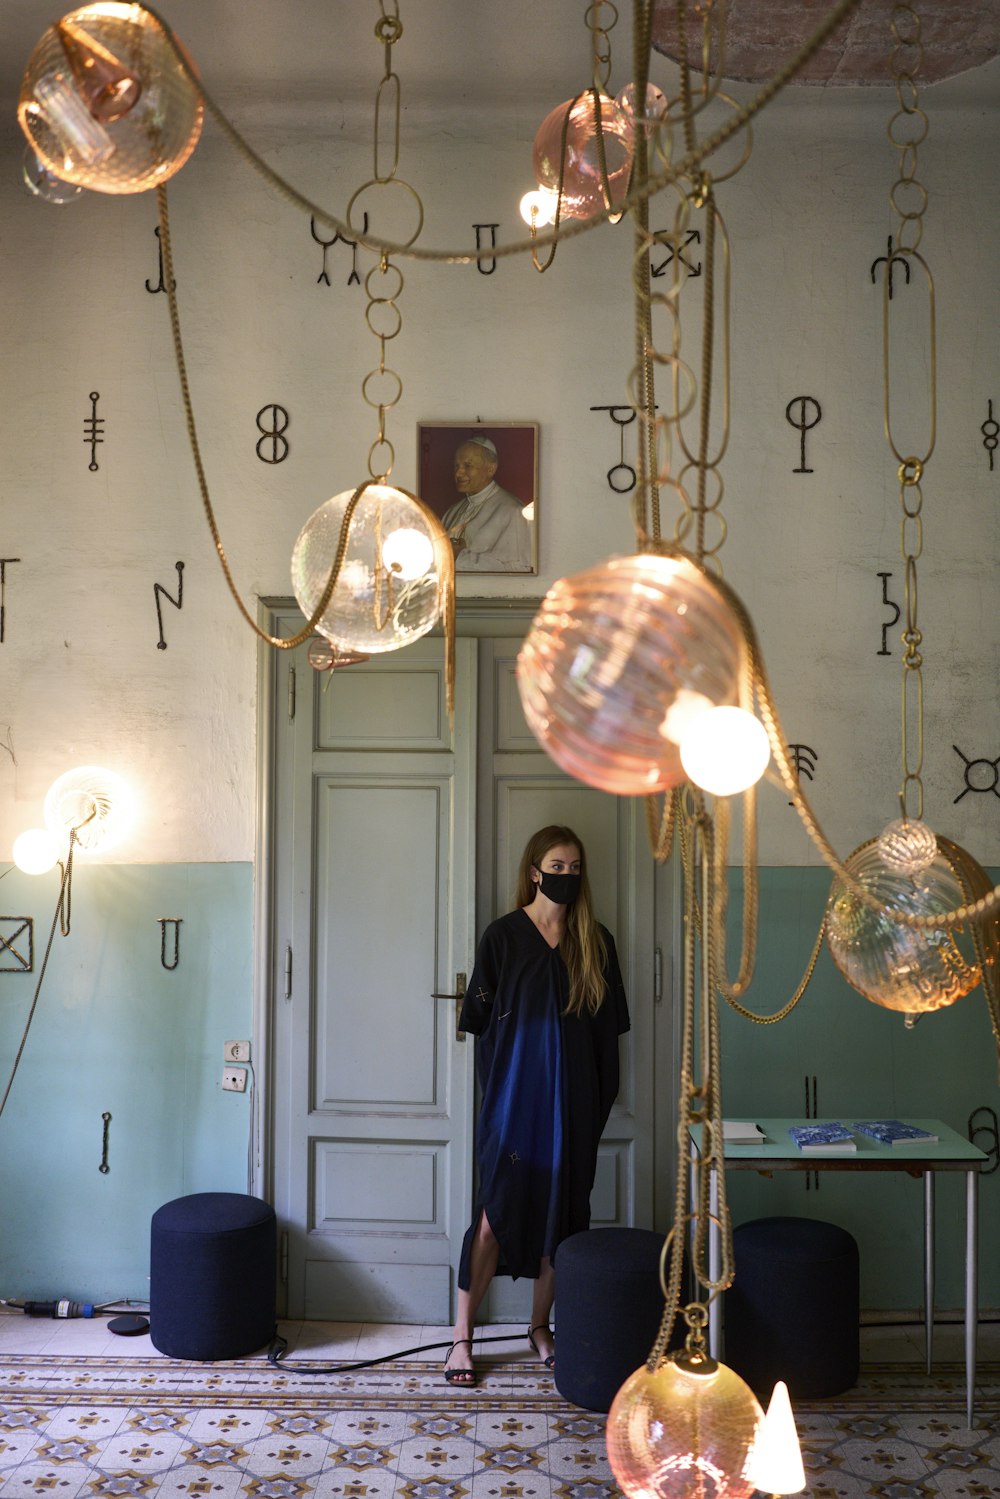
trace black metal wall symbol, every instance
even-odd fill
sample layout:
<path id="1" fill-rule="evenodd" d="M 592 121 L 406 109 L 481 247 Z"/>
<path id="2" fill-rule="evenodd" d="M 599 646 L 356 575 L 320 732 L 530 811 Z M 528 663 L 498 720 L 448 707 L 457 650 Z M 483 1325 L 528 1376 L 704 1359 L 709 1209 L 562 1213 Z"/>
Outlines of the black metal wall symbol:
<path id="1" fill-rule="evenodd" d="M 612 421 L 619 429 L 620 452 L 619 461 L 609 469 L 606 476 L 610 488 L 617 494 L 625 494 L 634 489 L 637 481 L 636 469 L 625 461 L 624 448 L 624 429 L 636 419 L 636 412 L 632 407 L 611 405 L 595 405 L 588 409 L 592 411 L 608 411 Z M 625 482 L 618 482 L 615 477 L 623 478 Z"/>
<path id="2" fill-rule="evenodd" d="M 654 233 L 654 242 L 667 252 L 663 260 L 656 264 L 650 262 L 650 277 L 657 278 L 663 276 L 676 257 L 692 278 L 702 275 L 702 261 L 698 261 L 697 266 L 682 253 L 690 246 L 695 244 L 700 246 L 701 240 L 700 229 L 690 229 L 678 248 L 669 240 L 663 241 Z M 664 234 L 668 231 L 659 231 Z"/>
<path id="3" fill-rule="evenodd" d="M 102 1158 L 98 1168 L 102 1174 L 108 1174 L 111 1169 L 108 1160 L 109 1152 L 109 1130 L 112 1114 L 106 1110 L 102 1115 Z"/>
<path id="4" fill-rule="evenodd" d="M 487 248 L 495 251 L 496 243 L 496 232 L 499 226 L 497 223 L 473 224 L 476 235 L 476 243 L 477 251 L 483 251 L 482 231 L 489 230 L 489 242 Z M 478 254 L 477 259 L 477 268 L 482 274 L 489 275 L 495 272 L 497 264 L 495 255 Z M 489 264 L 485 263 L 488 258 Z"/>
<path id="5" fill-rule="evenodd" d="M 876 576 L 882 579 L 882 603 L 895 611 L 893 617 L 882 624 L 882 646 L 877 655 L 890 656 L 894 653 L 887 646 L 888 631 L 898 622 L 901 613 L 900 606 L 888 598 L 888 581 L 893 575 L 890 571 L 877 572 Z"/>
<path id="6" fill-rule="evenodd" d="M 161 928 L 160 960 L 163 968 L 169 971 L 176 969 L 179 961 L 179 928 L 183 918 L 158 918 Z M 172 961 L 167 961 L 167 928 L 168 924 L 173 926 L 173 952 Z"/>
<path id="7" fill-rule="evenodd" d="M 791 752 L 792 765 L 799 780 L 804 776 L 809 781 L 813 781 L 816 763 L 819 758 L 818 752 L 811 747 L 803 743 L 794 743 L 787 746 Z M 794 805 L 790 800 L 789 805 Z"/>
<path id="8" fill-rule="evenodd" d="M 283 435 L 288 427 L 290 418 L 287 409 L 276 403 L 271 403 L 262 407 L 256 417 L 256 425 L 262 436 L 257 440 L 256 447 L 257 456 L 265 463 L 276 464 L 286 460 L 289 450 L 289 442 Z M 272 425 L 268 427 L 264 425 L 264 416 L 269 412 Z M 266 449 L 270 441 L 270 454 Z"/>
<path id="9" fill-rule="evenodd" d="M 798 396 L 789 401 L 785 411 L 787 421 L 800 432 L 800 466 L 792 471 L 796 473 L 811 473 L 815 471 L 806 466 L 806 433 L 818 424 L 822 416 L 821 407 L 816 399 L 808 396 Z M 798 420 L 793 414 L 793 409 L 797 405 L 799 409 Z M 816 414 L 810 417 L 807 413 L 809 408 L 813 408 Z"/>
<path id="10" fill-rule="evenodd" d="M 103 430 L 105 419 L 97 416 L 97 403 L 100 398 L 100 392 L 93 391 L 88 395 L 91 402 L 91 415 L 85 419 L 84 443 L 89 443 L 91 450 L 91 459 L 88 466 L 90 471 L 97 471 L 99 467 L 96 457 L 96 446 L 104 442 Z"/>
<path id="11" fill-rule="evenodd" d="M 993 416 L 993 409 L 992 398 L 988 403 L 988 415 L 980 429 L 983 434 L 983 445 L 989 454 L 989 471 L 994 472 L 994 453 L 1000 437 L 1000 425 Z"/>
<path id="12" fill-rule="evenodd" d="M 904 256 L 894 253 L 892 236 L 890 235 L 887 242 L 887 255 L 876 258 L 870 267 L 871 280 L 874 285 L 876 278 L 876 268 L 881 264 L 887 264 L 888 290 L 889 300 L 893 295 L 893 282 L 892 277 L 894 265 L 902 265 L 905 272 L 905 282 L 909 285 L 911 273 L 908 261 Z"/>
<path id="13" fill-rule="evenodd" d="M 336 231 L 331 239 L 325 241 L 317 232 L 315 216 L 311 216 L 311 236 L 323 249 L 322 269 L 317 279 L 317 284 L 331 285 L 327 267 L 327 257 L 329 249 L 339 242 L 352 250 L 352 269 L 346 284 L 360 284 L 360 277 L 357 270 L 357 241 L 349 240 Z M 368 229 L 368 215 L 365 211 L 362 216 L 362 234 L 367 235 Z"/>
<path id="14" fill-rule="evenodd" d="M 983 757 L 971 759 L 956 745 L 952 747 L 963 761 L 965 766 L 964 772 L 965 786 L 955 799 L 953 804 L 957 803 L 970 791 L 985 793 L 992 792 L 1000 799 L 1000 755 L 994 761 Z M 979 766 L 987 767 L 989 784 L 978 785 L 973 783 L 972 772 Z"/>
<path id="15" fill-rule="evenodd" d="M 159 264 L 158 279 L 155 285 L 147 278 L 145 282 L 146 291 L 153 294 L 166 292 L 167 288 L 164 278 L 164 260 L 160 226 L 158 224 L 154 229 L 158 244 L 158 258 Z M 170 291 L 176 290 L 176 280 L 172 280 Z"/>
<path id="16" fill-rule="evenodd" d="M 167 647 L 167 643 L 164 637 L 161 597 L 179 610 L 183 607 L 183 576 L 184 564 L 181 560 L 175 564 L 178 577 L 178 593 L 176 598 L 172 597 L 163 585 L 157 583 L 153 584 L 159 630 L 159 637 L 157 648 L 164 651 Z"/>
<path id="17" fill-rule="evenodd" d="M 33 918 L 29 916 L 0 916 L 0 972 L 29 973 L 33 971 Z"/>
<path id="18" fill-rule="evenodd" d="M 20 563 L 21 558 L 1 558 L 0 563 L 0 644 L 4 643 L 5 637 L 6 603 L 5 599 L 6 579 L 6 565 Z"/>

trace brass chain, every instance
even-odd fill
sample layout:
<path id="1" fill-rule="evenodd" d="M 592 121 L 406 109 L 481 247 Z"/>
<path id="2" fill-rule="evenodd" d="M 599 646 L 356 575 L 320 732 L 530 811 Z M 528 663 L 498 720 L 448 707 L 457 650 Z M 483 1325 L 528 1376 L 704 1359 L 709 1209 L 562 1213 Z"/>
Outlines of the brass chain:
<path id="1" fill-rule="evenodd" d="M 918 563 L 923 551 L 923 476 L 936 442 L 936 348 L 934 283 L 930 268 L 918 249 L 923 235 L 923 217 L 928 201 L 927 191 L 917 178 L 918 148 L 928 135 L 928 119 L 919 102 L 916 79 L 923 62 L 920 19 L 909 4 L 895 4 L 889 20 L 894 44 L 889 60 L 898 106 L 888 122 L 887 136 L 898 153 L 898 173 L 888 197 L 898 220 L 896 234 L 898 249 L 885 260 L 882 288 L 883 376 L 884 429 L 888 445 L 898 464 L 897 473 L 900 490 L 900 548 L 904 571 L 905 621 L 901 638 L 904 646 L 901 692 L 901 756 L 902 780 L 899 797 L 903 818 L 922 819 L 924 811 L 923 763 L 924 759 L 923 638 L 918 621 Z M 893 370 L 890 309 L 892 262 L 899 256 L 909 268 L 911 264 L 923 271 L 928 323 L 926 357 L 928 387 L 925 434 L 921 442 L 902 445 L 893 431 Z M 897 299 L 897 306 L 912 314 L 917 285 L 903 298 Z M 910 355 L 905 363 L 909 371 L 919 366 L 920 361 Z"/>
<path id="2" fill-rule="evenodd" d="M 619 12 L 612 0 L 592 0 L 585 14 L 585 23 L 590 31 L 594 89 L 607 93 L 611 72 L 611 46 L 609 33 L 618 22 Z"/>

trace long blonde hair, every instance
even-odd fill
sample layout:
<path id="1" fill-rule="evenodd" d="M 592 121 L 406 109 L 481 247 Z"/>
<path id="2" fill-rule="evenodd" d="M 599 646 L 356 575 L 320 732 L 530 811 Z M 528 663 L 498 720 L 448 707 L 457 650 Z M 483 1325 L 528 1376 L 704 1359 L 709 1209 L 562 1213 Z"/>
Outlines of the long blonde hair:
<path id="1" fill-rule="evenodd" d="M 532 868 L 540 870 L 541 862 L 553 847 L 566 844 L 575 846 L 580 850 L 581 880 L 578 896 L 567 908 L 566 929 L 559 945 L 569 975 L 569 993 L 565 1014 L 580 1014 L 585 1007 L 593 1016 L 600 1008 L 605 996 L 604 966 L 606 961 L 606 947 L 602 933 L 594 917 L 587 874 L 585 849 L 579 836 L 568 827 L 550 824 L 536 832 L 528 841 L 523 852 L 518 873 L 515 902 L 518 908 L 532 904 L 538 887 L 531 877 Z"/>

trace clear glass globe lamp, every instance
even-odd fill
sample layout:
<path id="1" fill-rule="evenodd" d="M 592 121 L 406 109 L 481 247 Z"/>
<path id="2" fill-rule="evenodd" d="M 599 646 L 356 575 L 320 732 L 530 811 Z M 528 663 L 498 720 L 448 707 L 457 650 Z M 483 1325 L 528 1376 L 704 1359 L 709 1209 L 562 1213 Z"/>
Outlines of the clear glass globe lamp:
<path id="1" fill-rule="evenodd" d="M 43 808 L 46 827 L 66 847 L 73 832 L 77 847 L 88 852 L 110 849 L 122 840 L 132 828 L 135 812 L 134 799 L 129 785 L 122 777 L 102 767 L 92 765 L 75 768 L 56 779 L 47 792 Z"/>
<path id="2" fill-rule="evenodd" d="M 703 1355 L 691 1355 L 686 1350 L 673 1353 L 652 1373 L 644 1366 L 631 1375 L 618 1391 L 609 1411 L 606 1434 L 609 1461 L 616 1481 L 628 1499 L 749 1499 L 755 1490 L 753 1463 L 755 1446 L 763 1421 L 763 1412 L 752 1390 L 732 1369 Z"/>
<path id="3" fill-rule="evenodd" d="M 978 898 L 993 887 L 987 875 L 965 850 L 938 835 L 934 858 L 915 874 L 886 864 L 877 838 L 861 845 L 843 862 L 860 886 L 880 901 L 880 909 L 872 909 L 839 878 L 834 881 L 826 907 L 826 936 L 831 957 L 848 983 L 872 1003 L 913 1016 L 947 1007 L 971 991 L 981 979 L 981 971 L 970 927 L 912 927 L 893 920 L 893 911 L 922 916 L 945 913 Z M 991 916 L 982 935 L 990 964 L 995 963 L 997 918 Z"/>
<path id="4" fill-rule="evenodd" d="M 685 778 L 679 746 L 687 727 L 706 709 L 736 702 L 744 645 L 742 629 L 728 600 L 707 573 L 687 556 L 649 553 L 616 558 L 556 583 L 546 595 L 518 655 L 517 680 L 526 720 L 539 743 L 560 767 L 582 782 L 617 795 L 644 795 L 679 785 Z"/>
<path id="5" fill-rule="evenodd" d="M 568 100 L 554 108 L 541 124 L 535 138 L 533 152 L 534 173 L 539 187 L 558 194 L 562 182 L 561 215 L 573 218 L 587 217 L 605 208 L 605 190 L 597 135 L 603 138 L 608 193 L 612 204 L 621 202 L 627 191 L 632 162 L 633 128 L 630 120 L 607 94 L 599 94 L 596 112 L 593 93 L 586 91 L 576 101 Z M 563 139 L 565 125 L 565 156 L 563 162 Z"/>
<path id="6" fill-rule="evenodd" d="M 47 29 L 31 53 L 23 74 L 18 105 L 18 121 L 42 167 L 66 182 L 110 194 L 140 193 L 168 180 L 186 162 L 200 137 L 204 110 L 198 89 L 179 59 L 162 24 L 141 5 L 117 0 L 98 0 L 69 12 Z"/>
<path id="7" fill-rule="evenodd" d="M 414 496 L 394 486 L 374 482 L 363 485 L 349 524 L 343 558 L 333 593 L 315 628 L 341 652 L 381 653 L 397 649 L 428 633 L 442 616 L 454 585 L 453 550 L 437 517 Z M 291 569 L 293 592 L 303 612 L 310 618 L 321 601 L 340 544 L 348 507 L 357 491 L 346 489 L 318 508 L 303 527 L 293 549 Z"/>
<path id="8" fill-rule="evenodd" d="M 915 875 L 923 872 L 934 859 L 938 846 L 935 834 L 922 820 L 910 819 L 904 817 L 891 822 L 883 829 L 877 841 L 879 855 L 888 868 L 903 874 Z"/>

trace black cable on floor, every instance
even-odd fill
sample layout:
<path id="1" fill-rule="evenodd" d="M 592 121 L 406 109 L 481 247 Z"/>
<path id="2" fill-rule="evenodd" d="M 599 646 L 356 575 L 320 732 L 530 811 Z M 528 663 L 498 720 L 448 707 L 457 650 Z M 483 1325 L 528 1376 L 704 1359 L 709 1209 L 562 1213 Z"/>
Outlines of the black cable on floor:
<path id="1" fill-rule="evenodd" d="M 299 1374 L 334 1374 L 359 1370 L 414 1354 L 442 1349 L 449 1349 L 456 1345 L 446 1341 L 417 1346 L 355 1363 L 326 1366 L 288 1364 L 284 1361 L 289 1341 L 277 1333 L 268 1351 L 267 1360 L 272 1366 Z M 474 1347 L 481 1344 L 521 1340 L 525 1334 L 509 1334 L 483 1337 L 474 1340 Z"/>

